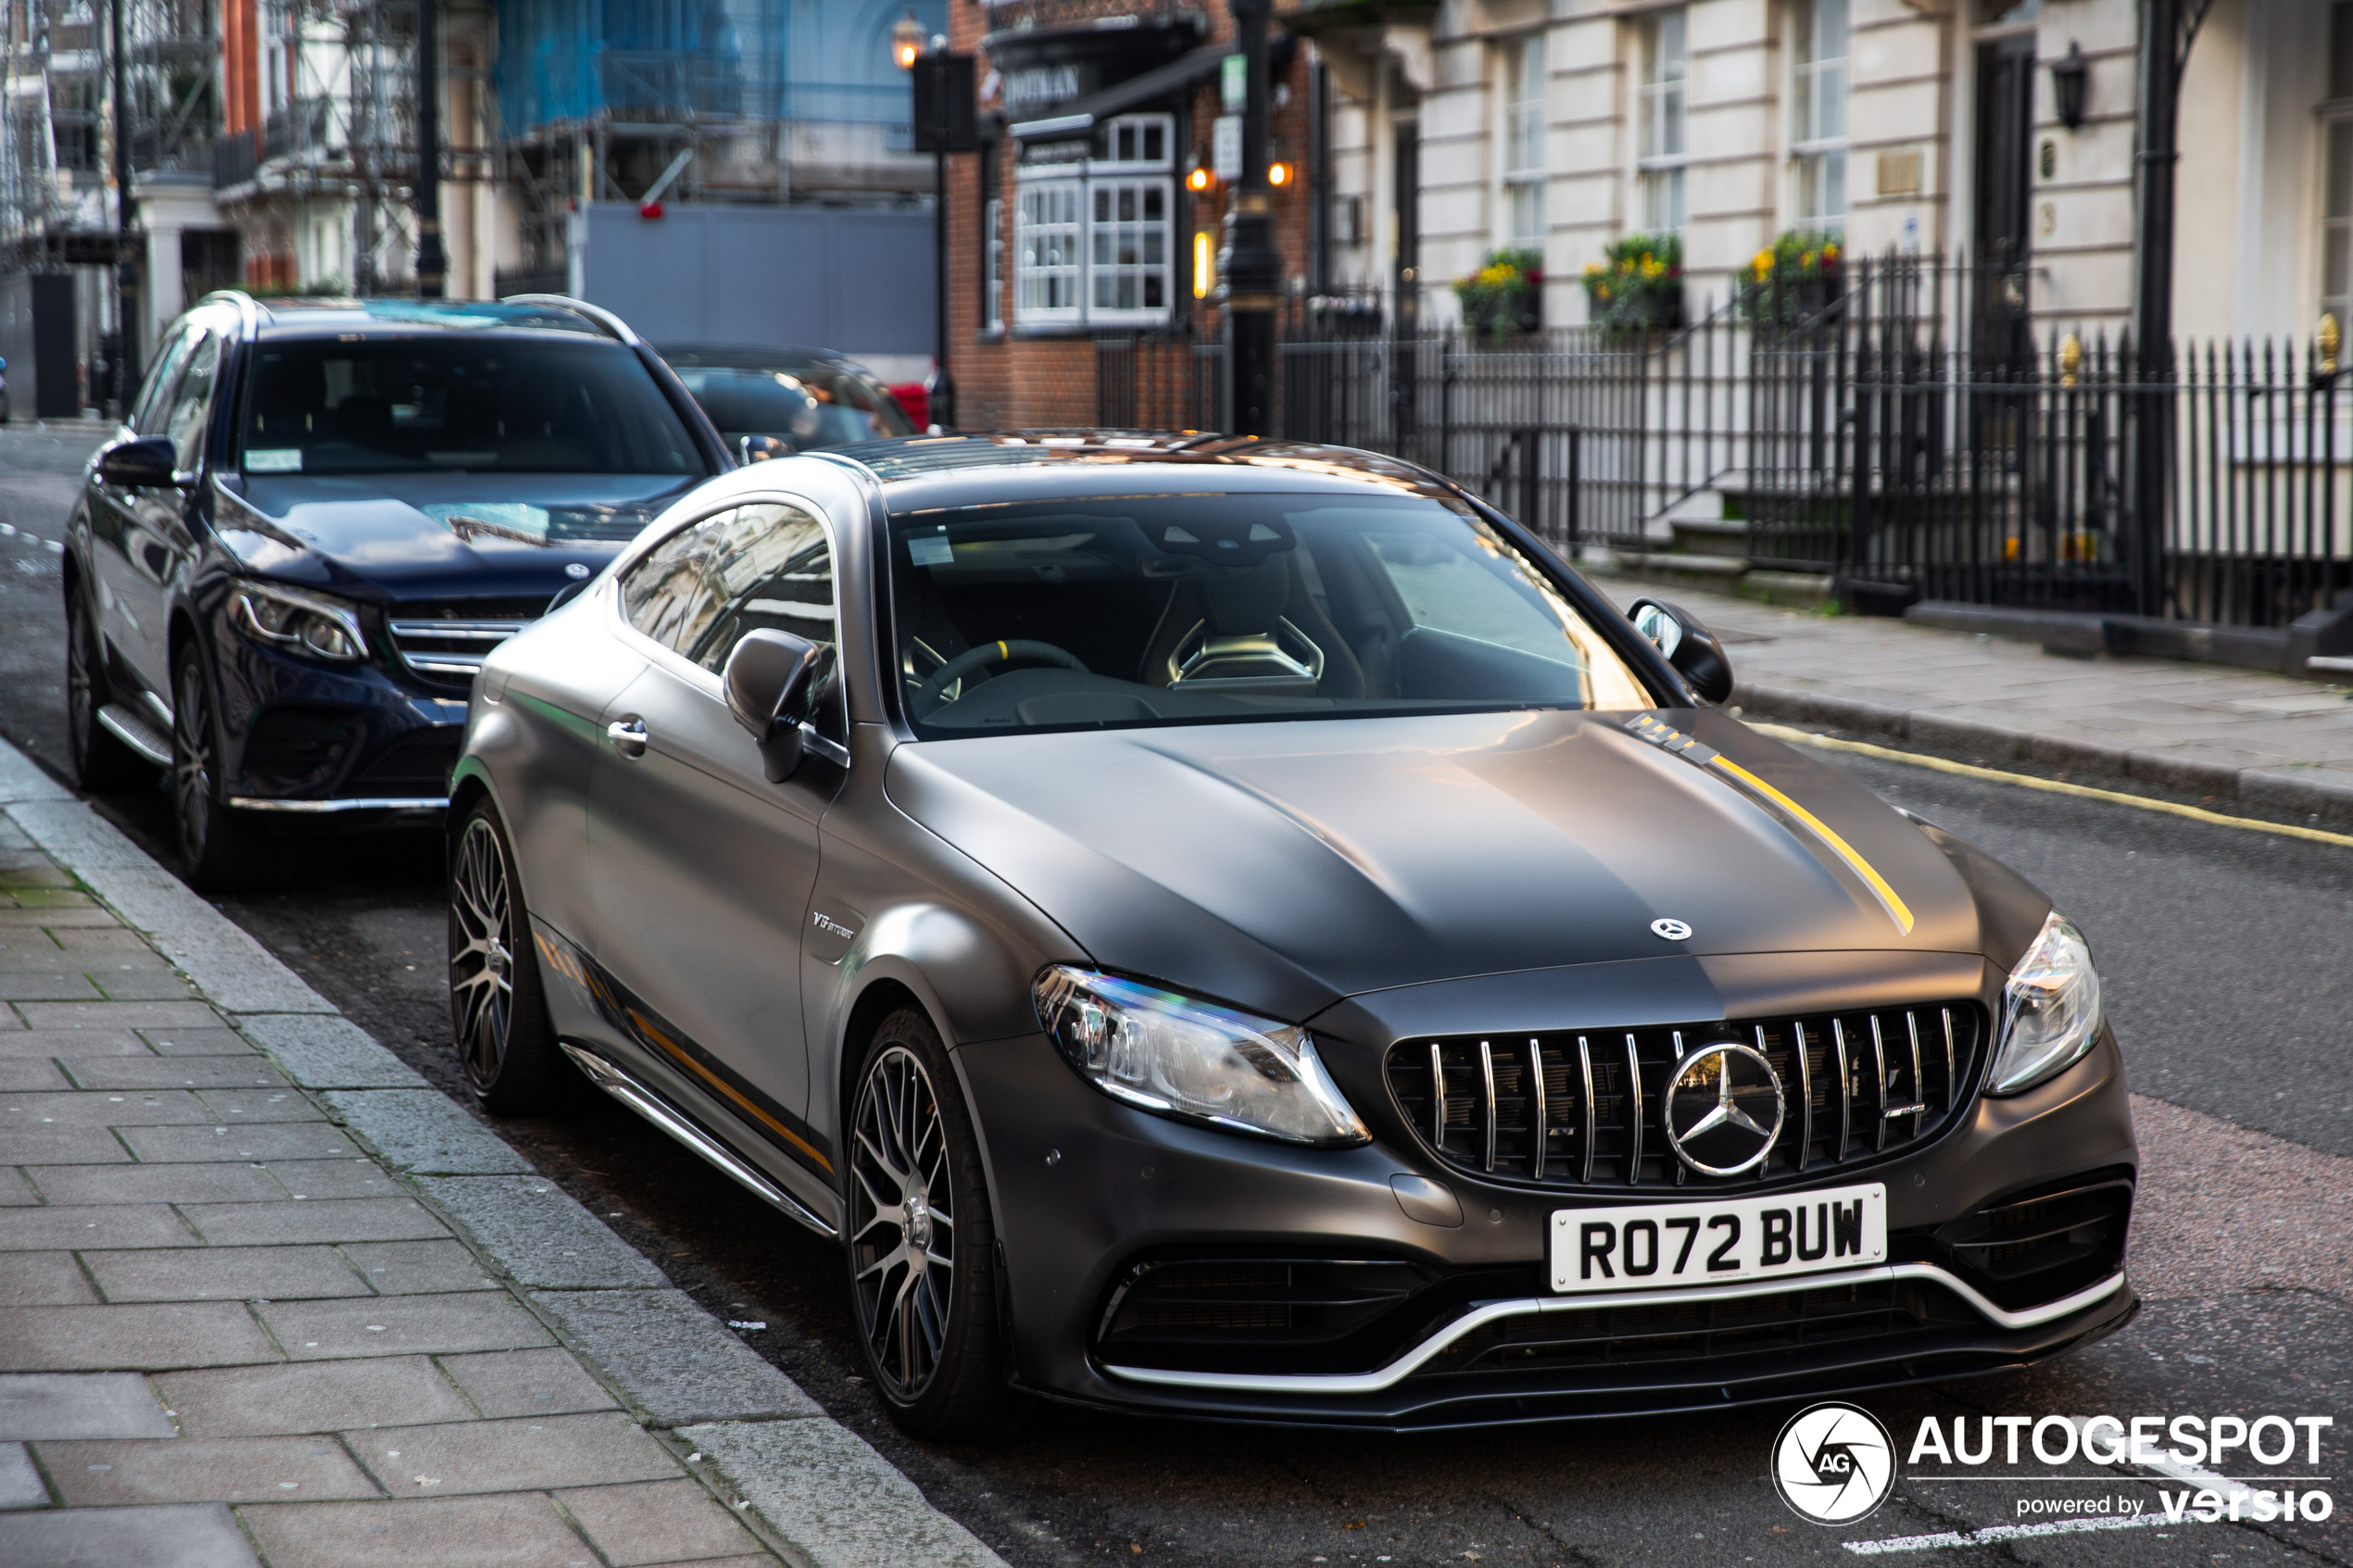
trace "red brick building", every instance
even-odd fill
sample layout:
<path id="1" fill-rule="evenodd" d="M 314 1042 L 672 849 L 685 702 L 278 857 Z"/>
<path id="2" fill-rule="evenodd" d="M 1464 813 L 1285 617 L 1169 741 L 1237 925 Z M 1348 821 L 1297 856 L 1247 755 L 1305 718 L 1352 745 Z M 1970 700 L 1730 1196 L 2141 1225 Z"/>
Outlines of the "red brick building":
<path id="1" fill-rule="evenodd" d="M 1222 339 L 1217 267 L 1232 186 L 1215 165 L 1225 67 L 1235 30 L 1224 0 L 1183 6 L 1126 0 L 951 0 L 950 48 L 975 55 L 983 152 L 950 157 L 949 361 L 960 425 L 975 430 L 1114 422 L 1185 428 L 1211 421 L 1217 405 L 1194 378 L 1214 378 L 1219 361 L 1192 347 Z M 1277 22 L 1269 31 L 1274 78 L 1271 159 L 1281 167 L 1274 216 L 1290 294 L 1304 295 L 1310 285 L 1311 48 Z"/>

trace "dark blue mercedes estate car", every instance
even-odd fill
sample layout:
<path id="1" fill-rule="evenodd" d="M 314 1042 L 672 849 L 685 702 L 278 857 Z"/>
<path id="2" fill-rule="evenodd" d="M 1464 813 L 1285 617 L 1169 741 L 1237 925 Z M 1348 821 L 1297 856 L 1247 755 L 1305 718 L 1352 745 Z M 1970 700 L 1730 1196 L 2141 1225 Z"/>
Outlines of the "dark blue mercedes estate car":
<path id="1" fill-rule="evenodd" d="M 443 809 L 473 675 L 490 650 L 595 573 L 678 495 L 735 463 L 724 441 L 667 364 L 609 312 L 559 296 L 519 296 L 498 304 L 384 300 L 268 300 L 229 292 L 208 296 L 169 331 L 119 437 L 93 458 L 69 531 L 65 577 L 70 740 L 84 784 L 117 789 L 170 770 L 181 871 L 197 886 L 223 886 L 268 873 L 275 840 L 304 830 L 375 825 Z"/>

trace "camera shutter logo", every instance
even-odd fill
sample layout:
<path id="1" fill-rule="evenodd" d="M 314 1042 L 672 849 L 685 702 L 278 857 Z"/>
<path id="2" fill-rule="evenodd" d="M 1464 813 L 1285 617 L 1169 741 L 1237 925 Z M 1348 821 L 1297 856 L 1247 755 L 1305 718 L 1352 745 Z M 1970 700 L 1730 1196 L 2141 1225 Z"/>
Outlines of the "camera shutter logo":
<path id="1" fill-rule="evenodd" d="M 1882 1503 L 1892 1488 L 1895 1474 L 1894 1446 L 1887 1428 L 1870 1413 L 1854 1405 L 1832 1401 L 1813 1405 L 1789 1420 L 1774 1442 L 1770 1460 L 1773 1481 L 1784 1502 L 1796 1513 L 1814 1523 L 1842 1526 L 1868 1516 Z"/>

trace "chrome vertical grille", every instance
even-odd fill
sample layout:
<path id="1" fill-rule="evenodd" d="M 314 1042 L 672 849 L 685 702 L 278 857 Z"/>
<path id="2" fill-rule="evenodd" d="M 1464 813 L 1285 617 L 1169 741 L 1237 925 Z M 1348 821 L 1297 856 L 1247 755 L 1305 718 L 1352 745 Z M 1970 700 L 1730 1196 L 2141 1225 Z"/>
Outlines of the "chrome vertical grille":
<path id="1" fill-rule="evenodd" d="M 1399 1108 L 1418 1138 L 1451 1167 L 1498 1181 L 1553 1188 L 1651 1186 L 1749 1187 L 1818 1174 L 1894 1154 L 1943 1131 L 1970 1101 L 1983 1025 L 1978 1003 L 1959 1003 L 1642 1029 L 1425 1037 L 1398 1042 L 1388 1053 L 1386 1075 Z M 1772 1063 L 1786 1096 L 1782 1128 L 1762 1166 L 1739 1177 L 1713 1178 L 1690 1172 L 1671 1152 L 1658 1120 L 1666 1091 L 1683 1055 L 1721 1040 L 1750 1045 Z"/>

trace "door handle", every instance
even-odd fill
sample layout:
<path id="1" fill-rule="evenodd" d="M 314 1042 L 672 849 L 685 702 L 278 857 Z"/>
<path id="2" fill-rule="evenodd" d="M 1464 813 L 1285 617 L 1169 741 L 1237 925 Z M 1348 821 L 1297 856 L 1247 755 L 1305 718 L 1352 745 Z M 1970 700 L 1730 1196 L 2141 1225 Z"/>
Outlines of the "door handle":
<path id="1" fill-rule="evenodd" d="M 648 744 L 648 733 L 642 719 L 633 717 L 610 722 L 606 732 L 621 757 L 633 759 L 643 757 Z"/>

